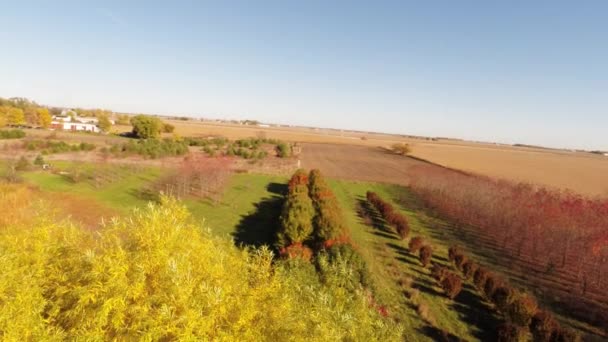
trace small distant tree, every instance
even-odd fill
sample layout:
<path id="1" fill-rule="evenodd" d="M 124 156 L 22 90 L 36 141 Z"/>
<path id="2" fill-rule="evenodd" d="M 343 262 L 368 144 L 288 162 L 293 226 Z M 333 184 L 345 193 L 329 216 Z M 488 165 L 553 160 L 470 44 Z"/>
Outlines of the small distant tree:
<path id="1" fill-rule="evenodd" d="M 39 108 L 36 110 L 37 116 L 37 124 L 41 127 L 46 128 L 50 127 L 52 120 L 52 118 L 47 108 Z"/>
<path id="2" fill-rule="evenodd" d="M 428 246 L 430 245 L 426 245 L 422 247 L 421 246 L 419 253 L 419 258 L 421 263 L 423 267 L 425 267 L 430 263 L 432 256 L 433 252 L 432 247 Z"/>
<path id="3" fill-rule="evenodd" d="M 11 125 L 22 125 L 26 123 L 25 118 L 24 111 L 20 108 L 11 107 L 8 111 L 7 116 L 7 123 Z"/>
<path id="4" fill-rule="evenodd" d="M 449 272 L 447 268 L 438 264 L 433 264 L 432 271 L 431 275 L 437 282 L 441 284 L 441 283 Z"/>
<path id="5" fill-rule="evenodd" d="M 391 147 L 394 152 L 401 155 L 407 155 L 412 152 L 411 151 L 409 144 L 403 143 L 396 143 L 391 146 Z"/>
<path id="6" fill-rule="evenodd" d="M 485 284 L 483 289 L 485 294 L 486 298 L 491 299 L 492 299 L 497 288 L 500 284 L 499 280 L 498 279 L 494 274 L 488 273 L 487 275 Z"/>
<path id="7" fill-rule="evenodd" d="M 448 255 L 449 261 L 454 262 L 456 255 L 461 255 L 462 253 L 460 247 L 456 246 L 451 246 L 448 251 Z"/>
<path id="8" fill-rule="evenodd" d="M 444 277 L 440 284 L 442 288 L 446 294 L 450 299 L 454 299 L 462 290 L 462 279 L 456 273 L 448 272 Z"/>
<path id="9" fill-rule="evenodd" d="M 415 237 L 412 237 L 409 242 L 408 244 L 408 248 L 411 254 L 412 253 L 417 253 L 419 250 L 424 244 L 424 239 L 421 237 L 417 237 L 419 236 Z"/>
<path id="10" fill-rule="evenodd" d="M 132 132 L 135 137 L 142 139 L 146 139 L 155 138 L 159 137 L 163 123 L 160 119 L 154 117 L 143 115 L 138 115 L 130 119 L 133 127 Z"/>
<path id="11" fill-rule="evenodd" d="M 454 263 L 457 268 L 462 271 L 463 270 L 463 266 L 468 259 L 464 254 L 456 254 L 454 257 Z"/>
<path id="12" fill-rule="evenodd" d="M 514 291 L 507 285 L 503 285 L 496 288 L 492 297 L 492 301 L 501 312 L 506 313 L 514 297 Z"/>
<path id="13" fill-rule="evenodd" d="M 530 330 L 532 334 L 534 341 L 543 342 L 547 342 L 551 341 L 551 338 L 555 331 L 558 327 L 558 325 L 552 314 L 546 311 L 541 310 L 536 313 L 532 318 L 530 324 Z"/>
<path id="14" fill-rule="evenodd" d="M 519 342 L 523 340 L 524 334 L 524 330 L 510 323 L 503 323 L 497 330 L 497 337 L 496 342 Z"/>
<path id="15" fill-rule="evenodd" d="M 37 155 L 37 156 L 34 161 L 34 165 L 41 166 L 45 164 L 45 162 L 42 156 L 43 155 Z"/>
<path id="16" fill-rule="evenodd" d="M 111 129 L 112 125 L 112 124 L 107 115 L 103 114 L 100 114 L 98 118 L 98 126 L 103 132 L 107 132 Z"/>
<path id="17" fill-rule="evenodd" d="M 488 272 L 485 268 L 481 267 L 479 267 L 475 272 L 473 277 L 473 281 L 475 285 L 478 289 L 483 290 L 488 276 Z"/>
<path id="18" fill-rule="evenodd" d="M 513 323 L 521 327 L 528 327 L 533 317 L 538 311 L 538 305 L 536 301 L 533 297 L 526 293 L 521 292 L 513 294 L 511 301 L 507 305 L 506 311 L 507 315 Z"/>
<path id="19" fill-rule="evenodd" d="M 20 158 L 15 165 L 15 169 L 18 171 L 25 171 L 29 170 L 30 166 L 30 162 L 24 157 L 26 156 L 21 156 Z"/>
<path id="20" fill-rule="evenodd" d="M 281 158 L 286 158 L 290 156 L 291 154 L 291 150 L 290 146 L 287 143 L 281 142 L 276 145 L 277 156 Z"/>
<path id="21" fill-rule="evenodd" d="M 175 126 L 171 124 L 167 123 L 163 123 L 162 130 L 165 133 L 173 133 L 175 129 Z"/>
<path id="22" fill-rule="evenodd" d="M 465 279 L 470 279 L 474 274 L 478 267 L 478 265 L 474 262 L 470 260 L 467 260 L 462 266 L 462 270 L 463 274 L 465 277 Z"/>

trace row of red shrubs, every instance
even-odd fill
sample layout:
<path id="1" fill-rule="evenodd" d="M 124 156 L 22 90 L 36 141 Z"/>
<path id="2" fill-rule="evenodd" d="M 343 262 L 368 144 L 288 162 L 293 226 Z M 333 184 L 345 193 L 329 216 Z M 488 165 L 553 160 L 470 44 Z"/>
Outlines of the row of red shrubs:
<path id="1" fill-rule="evenodd" d="M 432 246 L 426 243 L 422 237 L 412 237 L 407 245 L 410 253 L 414 254 L 418 253 L 419 259 L 423 267 L 427 267 L 428 265 L 432 265 L 432 276 L 438 283 L 450 299 L 454 299 L 461 291 L 462 287 L 462 281 L 461 277 L 436 263 L 431 262 L 433 251 Z"/>
<path id="2" fill-rule="evenodd" d="M 281 225 L 278 235 L 280 254 L 289 257 L 299 257 L 309 260 L 313 254 L 313 250 L 317 251 L 328 248 L 336 244 L 350 244 L 350 239 L 346 230 L 344 216 L 335 196 L 319 170 L 313 170 L 309 173 L 302 169 L 298 169 L 292 176 L 288 183 L 288 190 L 281 217 Z"/>
<path id="3" fill-rule="evenodd" d="M 579 341 L 580 337 L 572 330 L 561 326 L 549 311 L 540 309 L 535 298 L 530 294 L 519 290 L 510 285 L 506 280 L 467 257 L 459 247 L 453 245 L 449 250 L 449 259 L 457 269 L 461 271 L 465 279 L 471 279 L 478 290 L 487 300 L 494 304 L 495 308 L 505 317 L 506 321 L 498 330 L 498 341 L 519 341 L 529 329 L 535 341 Z"/>
<path id="4" fill-rule="evenodd" d="M 350 276 L 357 280 L 359 284 L 370 292 L 370 306 L 377 310 L 379 314 L 385 317 L 389 315 L 386 307 L 376 302 L 373 296 L 373 285 L 365 262 L 350 239 L 344 216 L 336 197 L 319 170 L 313 169 L 308 174 L 305 170 L 299 169 L 294 174 L 288 183 L 288 191 L 281 216 L 281 225 L 278 235 L 280 256 L 291 259 L 296 258 L 310 261 L 315 253 L 326 252 L 330 261 L 337 257 L 349 264 L 350 270 Z"/>
<path id="5" fill-rule="evenodd" d="M 408 221 L 406 217 L 395 209 L 391 204 L 383 200 L 379 195 L 374 192 L 368 191 L 366 194 L 367 201 L 375 207 L 377 211 L 381 214 L 382 218 L 389 224 L 395 227 L 397 233 L 403 240 L 408 236 L 410 229 Z"/>

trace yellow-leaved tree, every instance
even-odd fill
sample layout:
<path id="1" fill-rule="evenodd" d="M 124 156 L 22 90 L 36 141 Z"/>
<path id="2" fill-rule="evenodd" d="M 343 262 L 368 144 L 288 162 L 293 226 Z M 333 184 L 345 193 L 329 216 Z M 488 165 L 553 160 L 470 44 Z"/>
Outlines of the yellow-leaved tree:
<path id="1" fill-rule="evenodd" d="M 129 218 L 111 220 L 99 231 L 92 233 L 64 221 L 56 222 L 41 213 L 35 221 L 22 221 L 17 217 L 0 223 L 0 268 L 4 274 L 0 278 L 0 337 L 5 340 L 215 340 L 223 341 L 396 340 L 402 339 L 402 328 L 379 314 L 372 306 L 363 289 L 343 286 L 341 279 L 347 265 L 338 266 L 321 282 L 309 263 L 300 267 L 273 264 L 273 255 L 268 249 L 250 250 L 237 248 L 230 239 L 215 237 L 208 231 L 194 224 L 185 208 L 173 199 L 163 198 L 162 203 L 134 211 Z M 14 195 L 19 187 L 0 187 L 0 205 L 31 206 L 31 202 L 18 200 Z"/>
<path id="2" fill-rule="evenodd" d="M 36 110 L 37 114 L 37 124 L 41 127 L 46 128 L 50 127 L 50 126 L 52 122 L 52 118 L 50 114 L 48 109 L 46 108 L 41 107 Z"/>

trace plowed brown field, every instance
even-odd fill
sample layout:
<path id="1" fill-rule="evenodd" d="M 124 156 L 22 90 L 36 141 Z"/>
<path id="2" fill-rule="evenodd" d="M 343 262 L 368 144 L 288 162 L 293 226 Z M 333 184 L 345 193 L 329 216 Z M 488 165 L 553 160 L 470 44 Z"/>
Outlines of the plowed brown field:
<path id="1" fill-rule="evenodd" d="M 419 165 L 423 162 L 411 158 L 397 155 L 379 147 L 333 144 L 303 143 L 300 157 L 301 161 L 301 167 L 309 169 L 318 168 L 326 176 L 340 179 L 370 181 L 399 184 L 405 184 L 409 183 L 408 171 L 412 166 Z"/>

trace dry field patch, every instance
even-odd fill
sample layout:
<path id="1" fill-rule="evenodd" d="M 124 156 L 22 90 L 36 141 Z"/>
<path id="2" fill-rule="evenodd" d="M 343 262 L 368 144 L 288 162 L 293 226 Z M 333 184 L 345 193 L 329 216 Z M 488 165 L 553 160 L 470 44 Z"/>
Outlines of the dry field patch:
<path id="1" fill-rule="evenodd" d="M 409 184 L 408 171 L 411 167 L 424 163 L 414 159 L 394 154 L 380 147 L 328 144 L 302 143 L 301 167 L 308 169 L 320 169 L 323 174 L 329 177 L 342 179 L 368 181 L 398 184 Z"/>
<path id="2" fill-rule="evenodd" d="M 515 148 L 490 147 L 469 145 L 453 145 L 417 144 L 413 149 L 413 155 L 443 166 L 493 177 L 529 183 L 539 184 L 554 188 L 567 189 L 590 196 L 608 196 L 608 157 L 598 156 L 586 153 Z"/>

